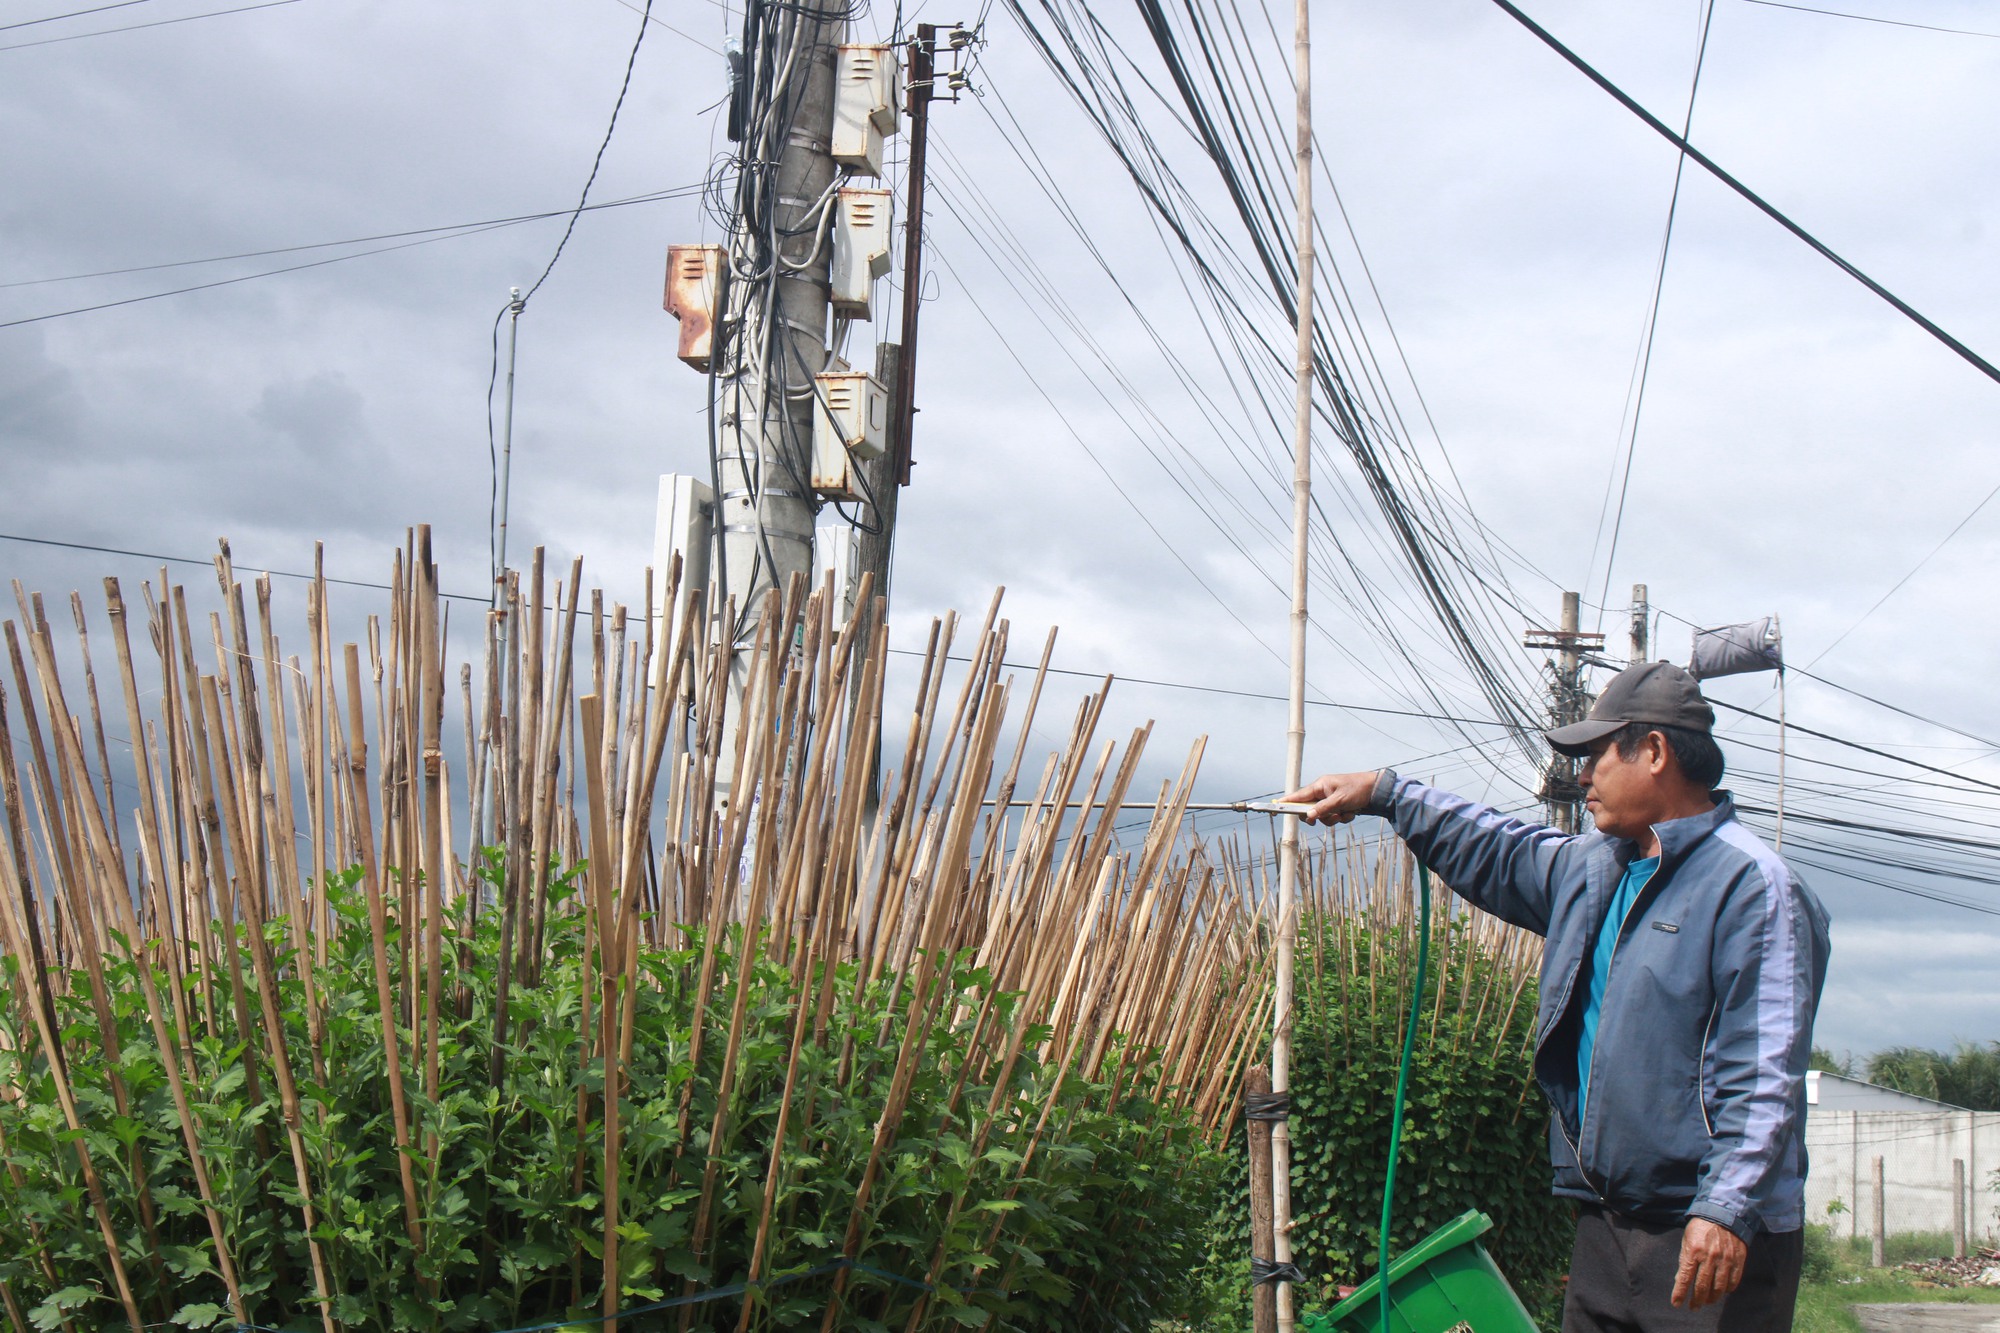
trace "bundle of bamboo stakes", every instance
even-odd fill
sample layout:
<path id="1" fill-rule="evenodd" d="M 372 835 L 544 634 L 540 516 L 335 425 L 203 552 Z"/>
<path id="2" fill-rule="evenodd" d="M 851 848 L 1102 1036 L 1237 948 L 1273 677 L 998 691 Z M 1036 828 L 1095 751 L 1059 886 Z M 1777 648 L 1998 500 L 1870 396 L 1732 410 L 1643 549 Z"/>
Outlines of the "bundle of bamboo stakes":
<path id="1" fill-rule="evenodd" d="M 1023 778 L 1054 634 L 1019 706 L 996 594 L 948 698 L 955 617 L 932 623 L 909 725 L 879 771 L 889 630 L 864 587 L 851 623 L 836 624 L 830 590 L 795 585 L 729 644 L 737 616 L 666 570 L 647 604 L 681 609 L 671 622 L 547 576 L 540 553 L 484 625 L 485 659 L 448 689 L 447 626 L 427 530 L 418 529 L 394 561 L 387 611 L 337 649 L 329 581 L 311 583 L 299 655 L 281 648 L 268 575 L 245 591 L 224 547 L 214 562 L 221 609 L 202 620 L 163 569 L 134 616 L 116 579 L 103 581 L 113 686 L 100 690 L 103 637 L 72 593 L 73 640 L 18 583 L 0 704 L 0 934 L 12 1005 L 0 1027 L 1 1297 L 15 1329 L 151 1324 L 482 1329 L 621 1310 L 740 1283 L 733 1298 L 679 1306 L 677 1326 L 1004 1327 L 1150 1299 L 1135 1278 L 1153 1235 L 1168 1267 L 1188 1222 L 1157 1215 L 1162 1182 L 1201 1169 L 1234 1118 L 1242 1073 L 1269 1022 L 1268 920 L 1179 829 L 1203 746 L 1197 742 L 1137 845 L 1117 841 L 1110 816 L 1130 797 L 1151 724 L 1118 743 L 1098 737 L 1110 680 L 1078 706 L 1063 748 Z M 1083 1232 L 1127 1226 L 1113 1263 L 1093 1261 Z"/>
<path id="2" fill-rule="evenodd" d="M 1329 971 L 1367 986 L 1369 1018 L 1407 1013 L 1420 911 L 1415 862 L 1402 842 L 1386 836 L 1376 839 L 1352 839 L 1307 850 L 1301 880 L 1302 932 L 1310 937 L 1311 990 L 1324 989 Z M 1431 968 L 1426 1012 L 1427 1036 L 1436 1038 L 1441 1021 L 1456 1017 L 1470 1030 L 1517 1043 L 1513 1054 L 1524 1056 L 1532 1050 L 1533 1022 L 1534 998 L 1532 987 L 1540 972 L 1543 939 L 1457 900 L 1441 882 L 1435 888 L 1431 943 L 1437 963 Z M 1369 955 L 1387 937 L 1400 942 L 1387 952 L 1395 972 L 1374 964 Z"/>

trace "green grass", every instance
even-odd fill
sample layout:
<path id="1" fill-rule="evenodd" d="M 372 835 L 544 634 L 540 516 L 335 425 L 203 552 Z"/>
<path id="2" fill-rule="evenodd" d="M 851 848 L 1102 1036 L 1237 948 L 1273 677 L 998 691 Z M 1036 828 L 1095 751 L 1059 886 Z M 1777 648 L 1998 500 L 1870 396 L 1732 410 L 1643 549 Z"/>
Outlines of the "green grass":
<path id="1" fill-rule="evenodd" d="M 1870 1241 L 1866 1238 L 1832 1238 L 1824 1225 L 1807 1227 L 1805 1279 L 1801 1284 L 1794 1333 L 1859 1333 L 1860 1324 L 1849 1311 L 1855 1305 L 1930 1302 L 2000 1304 L 2000 1289 L 1939 1287 L 1892 1268 L 1876 1269 L 1869 1266 Z M 1950 1237 L 1942 1233 L 1916 1233 L 1888 1238 L 1884 1246 L 1890 1264 L 1950 1254 Z"/>
<path id="2" fill-rule="evenodd" d="M 1887 1235 L 1884 1244 L 1886 1263 L 1893 1265 L 1917 1260 L 1945 1258 L 1952 1254 L 1952 1238 L 1948 1230 Z M 1869 1265 L 1872 1251 L 1872 1238 L 1867 1236 L 1850 1236 L 1837 1243 L 1845 1246 L 1847 1258 L 1858 1268 Z"/>
<path id="3" fill-rule="evenodd" d="M 2000 1304 L 2000 1289 L 1970 1288 L 1942 1288 L 1919 1284 L 1909 1276 L 1889 1269 L 1860 1274 L 1843 1274 L 1850 1280 L 1801 1284 L 1793 1333 L 1859 1333 L 1860 1325 L 1849 1311 L 1856 1304 L 1933 1302 Z"/>

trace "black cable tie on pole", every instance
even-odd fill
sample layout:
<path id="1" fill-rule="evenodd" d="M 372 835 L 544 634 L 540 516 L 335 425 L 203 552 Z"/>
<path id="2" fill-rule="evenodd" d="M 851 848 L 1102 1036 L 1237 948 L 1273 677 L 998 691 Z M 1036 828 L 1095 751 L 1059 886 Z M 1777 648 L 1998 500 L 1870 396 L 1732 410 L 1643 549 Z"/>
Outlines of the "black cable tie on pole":
<path id="1" fill-rule="evenodd" d="M 1288 1119 L 1290 1104 L 1288 1092 L 1264 1093 L 1246 1092 L 1245 1115 L 1247 1120 L 1255 1122 L 1276 1122 Z"/>
<path id="2" fill-rule="evenodd" d="M 1251 1264 L 1251 1282 L 1253 1286 L 1277 1283 L 1299 1284 L 1307 1280 L 1302 1271 L 1296 1264 L 1288 1262 L 1280 1263 L 1253 1257 Z"/>

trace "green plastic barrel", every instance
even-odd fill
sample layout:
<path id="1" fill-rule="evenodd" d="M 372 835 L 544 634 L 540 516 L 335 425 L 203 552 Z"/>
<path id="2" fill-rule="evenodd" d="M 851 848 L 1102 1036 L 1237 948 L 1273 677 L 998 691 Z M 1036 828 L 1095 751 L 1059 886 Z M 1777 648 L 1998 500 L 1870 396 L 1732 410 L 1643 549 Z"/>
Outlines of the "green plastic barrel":
<path id="1" fill-rule="evenodd" d="M 1303 1318 L 1307 1333 L 1537 1333 L 1536 1325 L 1508 1282 L 1477 1238 L 1494 1226 L 1490 1218 L 1475 1209 L 1455 1218 L 1390 1264 L 1391 1328 L 1380 1331 L 1379 1277 L 1373 1277 L 1332 1310 Z"/>

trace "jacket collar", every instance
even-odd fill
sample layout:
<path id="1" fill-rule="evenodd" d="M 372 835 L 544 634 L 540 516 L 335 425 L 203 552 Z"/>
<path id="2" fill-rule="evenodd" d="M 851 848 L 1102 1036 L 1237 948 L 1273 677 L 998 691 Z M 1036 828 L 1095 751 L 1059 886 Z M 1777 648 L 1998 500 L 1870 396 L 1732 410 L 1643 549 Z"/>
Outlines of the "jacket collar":
<path id="1" fill-rule="evenodd" d="M 1710 811 L 1653 825 L 1653 831 L 1660 844 L 1661 870 L 1666 869 L 1678 863 L 1699 843 L 1724 824 L 1735 818 L 1733 799 L 1729 791 L 1715 791 L 1716 804 Z M 1619 864 L 1627 864 L 1637 856 L 1638 844 L 1635 840 L 1619 839 L 1617 846 Z"/>

